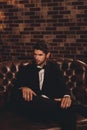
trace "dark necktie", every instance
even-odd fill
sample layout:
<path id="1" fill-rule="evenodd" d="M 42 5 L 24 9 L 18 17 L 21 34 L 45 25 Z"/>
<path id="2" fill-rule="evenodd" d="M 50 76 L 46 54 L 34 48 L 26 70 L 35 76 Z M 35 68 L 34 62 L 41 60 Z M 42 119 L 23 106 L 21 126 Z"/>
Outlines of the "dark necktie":
<path id="1" fill-rule="evenodd" d="M 37 70 L 39 71 L 46 68 L 44 67 L 46 66 L 45 64 L 42 68 L 37 66 Z"/>
<path id="2" fill-rule="evenodd" d="M 39 71 L 43 69 L 44 68 L 39 68 L 37 67 L 38 72 Z"/>

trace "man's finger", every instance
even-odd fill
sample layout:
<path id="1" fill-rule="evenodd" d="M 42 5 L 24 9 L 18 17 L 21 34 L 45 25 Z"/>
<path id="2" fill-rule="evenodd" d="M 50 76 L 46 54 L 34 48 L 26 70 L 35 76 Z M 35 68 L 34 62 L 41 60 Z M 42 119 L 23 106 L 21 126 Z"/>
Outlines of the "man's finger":
<path id="1" fill-rule="evenodd" d="M 53 100 L 58 101 L 59 101 L 60 103 L 61 99 L 62 98 L 56 98 Z"/>

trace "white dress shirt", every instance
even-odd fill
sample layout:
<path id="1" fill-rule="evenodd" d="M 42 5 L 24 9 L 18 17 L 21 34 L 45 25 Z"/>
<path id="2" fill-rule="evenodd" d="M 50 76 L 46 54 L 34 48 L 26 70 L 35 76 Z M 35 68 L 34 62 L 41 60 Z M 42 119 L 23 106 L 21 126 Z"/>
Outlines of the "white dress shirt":
<path id="1" fill-rule="evenodd" d="M 39 86 L 41 91 L 42 89 L 44 78 L 44 72 L 45 72 L 44 68 L 42 68 L 39 66 L 36 67 L 39 68 L 40 68 L 39 73 Z"/>

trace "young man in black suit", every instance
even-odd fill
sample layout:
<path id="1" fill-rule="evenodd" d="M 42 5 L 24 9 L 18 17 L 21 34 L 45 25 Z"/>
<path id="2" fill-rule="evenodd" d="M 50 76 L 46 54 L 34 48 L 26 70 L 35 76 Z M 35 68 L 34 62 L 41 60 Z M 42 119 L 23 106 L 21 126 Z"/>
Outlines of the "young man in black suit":
<path id="1" fill-rule="evenodd" d="M 39 118 L 45 120 L 50 118 L 59 121 L 62 128 L 62 130 L 76 130 L 75 114 L 72 108 L 72 101 L 64 81 L 63 77 L 59 68 L 58 64 L 52 61 L 49 61 L 50 53 L 48 49 L 47 45 L 45 41 L 38 41 L 34 47 L 33 53 L 34 59 L 32 63 L 23 67 L 21 67 L 17 75 L 15 85 L 16 95 L 15 96 L 17 102 L 21 109 L 28 114 L 29 114 L 34 118 Z"/>

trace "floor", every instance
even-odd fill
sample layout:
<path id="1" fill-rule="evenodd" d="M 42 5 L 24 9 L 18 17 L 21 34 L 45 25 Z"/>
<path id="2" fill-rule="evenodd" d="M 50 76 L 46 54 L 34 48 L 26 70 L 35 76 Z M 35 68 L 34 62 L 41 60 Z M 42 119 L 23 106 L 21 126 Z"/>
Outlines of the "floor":
<path id="1" fill-rule="evenodd" d="M 16 115 L 16 114 L 9 111 L 3 111 L 5 112 L 1 112 L 0 115 L 0 130 L 60 130 L 58 126 L 59 125 L 55 123 L 45 122 L 46 123 L 38 122 L 33 122 L 31 121 L 27 118 L 21 117 L 23 116 Z M 87 130 L 87 123 L 86 125 L 85 123 L 83 128 L 82 125 L 78 125 L 78 129 L 76 130 Z"/>

